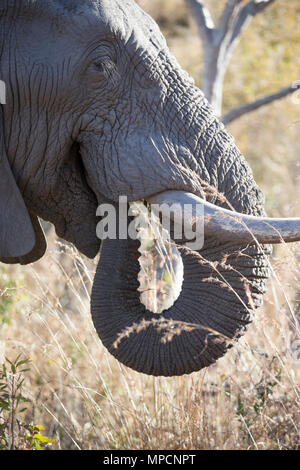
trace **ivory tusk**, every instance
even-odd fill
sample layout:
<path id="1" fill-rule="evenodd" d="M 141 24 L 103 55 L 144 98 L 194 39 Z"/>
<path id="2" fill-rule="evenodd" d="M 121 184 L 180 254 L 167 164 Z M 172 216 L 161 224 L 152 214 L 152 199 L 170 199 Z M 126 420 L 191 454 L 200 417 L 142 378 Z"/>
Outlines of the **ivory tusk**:
<path id="1" fill-rule="evenodd" d="M 147 200 L 151 205 L 155 204 L 160 206 L 165 205 L 161 212 L 166 214 L 168 208 L 172 207 L 171 213 L 169 210 L 170 217 L 174 221 L 179 221 L 181 216 L 183 224 L 183 213 L 184 219 L 191 227 L 195 227 L 195 222 L 196 214 L 202 213 L 204 220 L 204 236 L 217 238 L 227 241 L 233 241 L 250 243 L 255 241 L 264 244 L 276 244 L 284 242 L 291 242 L 300 241 L 300 218 L 275 218 L 259 217 L 243 214 L 216 206 L 189 192 L 171 190 L 173 191 L 167 191 L 148 197 Z M 197 205 L 199 205 L 200 210 L 197 213 Z"/>

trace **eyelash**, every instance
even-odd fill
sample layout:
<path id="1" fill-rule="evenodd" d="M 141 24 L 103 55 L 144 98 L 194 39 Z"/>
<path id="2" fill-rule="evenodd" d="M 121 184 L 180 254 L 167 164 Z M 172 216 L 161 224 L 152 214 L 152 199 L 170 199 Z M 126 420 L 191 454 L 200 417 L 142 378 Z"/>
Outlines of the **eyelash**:
<path id="1" fill-rule="evenodd" d="M 100 61 L 95 63 L 95 65 L 98 71 L 104 75 L 105 75 L 106 78 L 110 78 L 113 73 L 117 72 L 117 68 L 116 65 L 111 59 L 107 58 L 108 59 L 103 59 Z"/>
<path id="2" fill-rule="evenodd" d="M 113 60 L 109 58 L 105 58 L 100 60 L 94 64 L 94 65 L 98 71 L 104 78 L 108 83 L 108 85 L 112 88 L 114 88 L 118 86 L 120 82 L 120 78 L 121 78 L 116 64 Z"/>

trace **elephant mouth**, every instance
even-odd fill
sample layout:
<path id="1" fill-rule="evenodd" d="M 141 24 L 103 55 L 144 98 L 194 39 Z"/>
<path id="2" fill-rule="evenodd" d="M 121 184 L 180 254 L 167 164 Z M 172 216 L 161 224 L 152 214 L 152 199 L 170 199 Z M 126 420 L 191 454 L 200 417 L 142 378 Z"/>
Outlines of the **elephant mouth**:
<path id="1" fill-rule="evenodd" d="M 80 144 L 75 139 L 68 149 L 65 160 L 62 165 L 59 172 L 60 176 L 56 183 L 55 191 L 60 195 L 61 201 L 66 202 L 65 206 L 67 210 L 62 209 L 62 204 L 55 201 L 57 205 L 55 212 L 55 219 L 51 213 L 51 217 L 41 211 L 41 218 L 48 220 L 55 225 L 57 235 L 63 239 L 75 245 L 78 250 L 84 255 L 91 259 L 95 258 L 99 252 L 101 241 L 97 238 L 95 229 L 97 222 L 96 212 L 98 198 L 90 184 L 89 177 L 83 162 Z"/>

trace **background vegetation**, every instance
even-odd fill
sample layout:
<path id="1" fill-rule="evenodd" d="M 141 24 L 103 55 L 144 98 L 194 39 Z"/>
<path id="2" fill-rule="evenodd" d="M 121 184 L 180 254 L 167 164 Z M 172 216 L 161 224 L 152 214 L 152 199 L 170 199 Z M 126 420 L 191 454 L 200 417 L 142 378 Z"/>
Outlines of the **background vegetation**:
<path id="1" fill-rule="evenodd" d="M 209 369 L 179 378 L 155 378 L 136 373 L 120 365 L 104 350 L 93 329 L 89 311 L 89 296 L 95 265 L 79 256 L 72 247 L 62 247 L 51 230 L 47 255 L 35 265 L 26 267 L 0 267 L 0 364 L 7 357 L 12 361 L 30 359 L 29 364 L 14 371 L 8 361 L 0 376 L 0 448 L 23 448 L 36 449 L 49 447 L 65 449 L 300 449 L 300 403 L 299 292 L 299 244 L 276 247 L 272 261 L 273 273 L 263 307 L 257 312 L 255 321 L 236 347 Z M 229 128 L 253 169 L 257 181 L 265 192 L 267 212 L 272 216 L 300 216 L 300 158 L 300 101 L 290 97 L 237 120 Z M 278 0 L 264 13 L 257 16 L 244 35 L 231 63 L 225 82 L 224 110 L 274 91 L 299 79 L 300 9 L 298 0 Z M 140 4 L 159 22 L 173 53 L 201 87 L 201 45 L 195 25 L 184 0 L 139 0 Z M 11 402 L 12 378 L 22 381 L 18 391 L 26 405 L 16 408 Z M 224 5 L 224 0 L 206 0 L 210 10 L 217 16 Z"/>

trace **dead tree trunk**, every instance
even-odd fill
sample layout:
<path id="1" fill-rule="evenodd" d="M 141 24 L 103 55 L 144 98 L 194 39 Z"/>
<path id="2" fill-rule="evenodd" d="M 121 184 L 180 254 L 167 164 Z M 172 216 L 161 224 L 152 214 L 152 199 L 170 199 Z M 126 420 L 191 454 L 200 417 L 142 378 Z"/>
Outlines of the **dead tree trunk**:
<path id="1" fill-rule="evenodd" d="M 218 25 L 216 26 L 210 14 L 203 1 L 197 0 L 187 0 L 190 6 L 193 15 L 197 23 L 203 46 L 202 90 L 218 116 L 222 116 L 223 87 L 225 75 L 233 53 L 238 44 L 243 32 L 254 17 L 276 1 L 277 0 L 252 0 L 246 3 L 242 0 L 228 0 L 225 7 Z M 295 83 L 277 92 L 261 98 L 251 103 L 243 104 L 229 111 L 222 119 L 226 125 L 241 116 L 257 109 L 276 100 L 281 99 L 300 88 L 299 82 L 295 80 Z"/>

